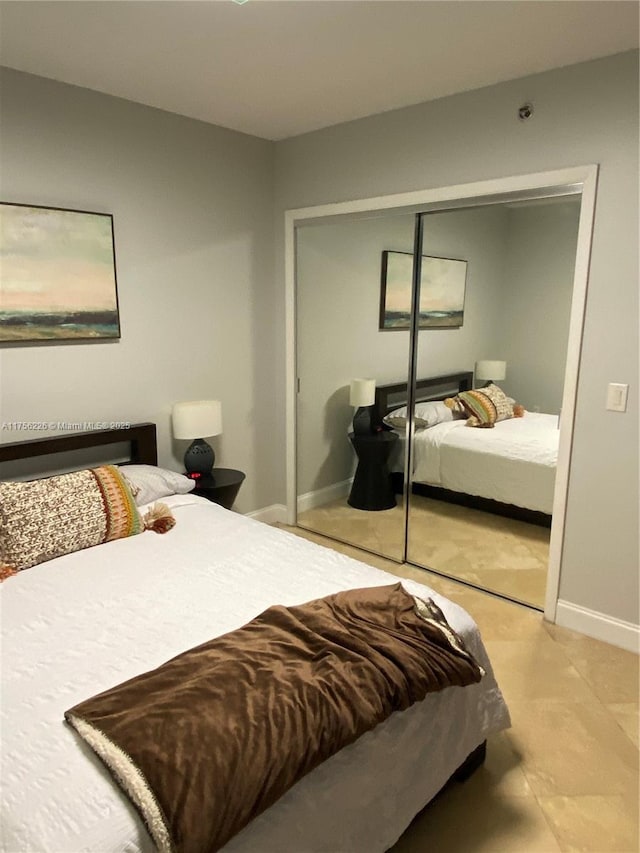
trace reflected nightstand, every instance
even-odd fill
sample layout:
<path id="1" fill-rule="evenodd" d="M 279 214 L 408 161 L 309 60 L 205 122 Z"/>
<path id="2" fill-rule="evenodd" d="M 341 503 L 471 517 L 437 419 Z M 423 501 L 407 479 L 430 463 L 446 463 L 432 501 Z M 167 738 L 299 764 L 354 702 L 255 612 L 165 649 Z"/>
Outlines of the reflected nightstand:
<path id="1" fill-rule="evenodd" d="M 389 509 L 397 506 L 390 473 L 387 463 L 393 447 L 399 437 L 397 433 L 388 430 L 371 434 L 359 435 L 350 432 L 349 437 L 358 457 L 358 464 L 348 501 L 349 505 L 357 509 L 372 511 Z"/>

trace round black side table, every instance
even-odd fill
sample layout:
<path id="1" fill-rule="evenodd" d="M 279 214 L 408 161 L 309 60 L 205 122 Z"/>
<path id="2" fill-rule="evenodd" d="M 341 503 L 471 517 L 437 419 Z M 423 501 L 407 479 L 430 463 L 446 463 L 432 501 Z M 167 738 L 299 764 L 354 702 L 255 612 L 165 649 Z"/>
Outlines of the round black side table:
<path id="1" fill-rule="evenodd" d="M 359 435 L 350 432 L 349 437 L 358 458 L 358 464 L 348 501 L 349 505 L 357 509 L 372 511 L 386 510 L 397 506 L 389 469 L 387 463 L 394 444 L 400 437 L 395 432 L 384 431 L 371 434 Z"/>
<path id="2" fill-rule="evenodd" d="M 196 480 L 196 485 L 192 493 L 201 496 L 226 508 L 231 509 L 241 485 L 245 478 L 245 474 L 239 470 L 222 468 L 213 468 L 210 475 L 204 475 Z"/>

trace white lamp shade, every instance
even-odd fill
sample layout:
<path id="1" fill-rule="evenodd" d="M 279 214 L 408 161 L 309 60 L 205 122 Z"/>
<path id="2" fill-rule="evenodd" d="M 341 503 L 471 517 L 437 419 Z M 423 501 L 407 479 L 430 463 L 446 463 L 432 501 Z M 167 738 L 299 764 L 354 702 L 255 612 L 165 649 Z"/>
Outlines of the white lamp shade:
<path id="1" fill-rule="evenodd" d="M 503 380 L 506 376 L 506 361 L 496 360 L 482 360 L 475 363 L 475 375 L 477 380 Z"/>
<path id="2" fill-rule="evenodd" d="M 350 405 L 356 408 L 373 405 L 375 401 L 375 390 L 376 384 L 375 379 L 352 379 L 350 385 Z"/>
<path id="3" fill-rule="evenodd" d="M 172 414 L 173 434 L 176 439 L 193 439 L 214 436 L 222 433 L 221 402 L 213 400 L 176 403 L 173 407 Z"/>

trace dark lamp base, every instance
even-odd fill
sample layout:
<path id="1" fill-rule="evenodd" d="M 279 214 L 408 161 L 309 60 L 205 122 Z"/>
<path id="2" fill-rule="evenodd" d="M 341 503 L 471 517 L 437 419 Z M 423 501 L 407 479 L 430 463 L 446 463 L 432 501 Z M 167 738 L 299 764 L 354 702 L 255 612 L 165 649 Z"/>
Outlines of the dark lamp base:
<path id="1" fill-rule="evenodd" d="M 353 418 L 353 433 L 356 435 L 370 435 L 376 432 L 373 414 L 374 406 L 368 406 L 364 407 L 359 407 L 356 411 Z"/>
<path id="2" fill-rule="evenodd" d="M 214 465 L 215 459 L 215 454 L 213 448 L 204 440 L 200 438 L 194 440 L 187 450 L 184 457 L 184 464 L 187 474 L 191 474 L 195 473 L 203 475 L 210 474 Z"/>

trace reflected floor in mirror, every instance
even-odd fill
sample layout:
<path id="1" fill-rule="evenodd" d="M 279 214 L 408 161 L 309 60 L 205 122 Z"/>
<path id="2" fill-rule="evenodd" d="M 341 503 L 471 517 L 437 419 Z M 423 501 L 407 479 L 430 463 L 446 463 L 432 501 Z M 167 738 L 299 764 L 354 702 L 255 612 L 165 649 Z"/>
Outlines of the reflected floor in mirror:
<path id="1" fill-rule="evenodd" d="M 404 511 L 402 498 L 397 495 L 397 507 L 388 510 L 372 511 L 359 510 L 348 505 L 346 498 L 335 499 L 298 515 L 297 524 L 301 527 L 382 555 L 401 562 L 403 557 L 404 529 Z"/>
<path id="2" fill-rule="evenodd" d="M 411 562 L 542 609 L 544 605 L 548 563 L 550 530 L 521 521 L 420 496 L 412 495 L 409 528 L 408 557 Z M 299 514 L 298 526 L 398 560 L 402 559 L 403 513 L 401 502 L 393 510 L 369 512 L 351 508 L 344 499 L 339 499 Z"/>

